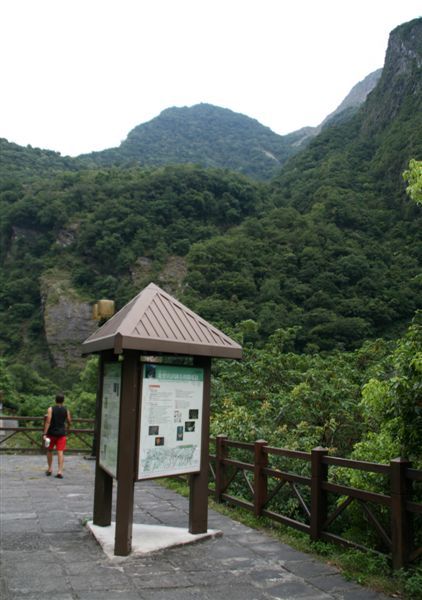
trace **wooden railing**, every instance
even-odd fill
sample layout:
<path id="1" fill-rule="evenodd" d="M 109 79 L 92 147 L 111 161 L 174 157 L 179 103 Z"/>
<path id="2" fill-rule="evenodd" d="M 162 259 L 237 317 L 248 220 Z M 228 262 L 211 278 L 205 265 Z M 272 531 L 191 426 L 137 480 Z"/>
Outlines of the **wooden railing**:
<path id="1" fill-rule="evenodd" d="M 44 425 L 45 416 L 4 416 L 0 415 L 0 452 L 45 452 L 42 441 L 42 436 Z M 93 425 L 95 420 L 91 419 L 76 418 L 72 420 L 72 426 L 68 433 L 68 438 L 67 453 L 88 453 L 92 452 L 93 443 L 92 440 L 94 432 Z M 91 425 L 91 428 L 84 429 L 77 426 L 83 424 Z M 22 441 L 29 442 L 30 446 L 21 446 Z M 75 445 L 75 439 L 80 445 L 79 447 Z M 14 445 L 10 442 L 13 438 Z"/>
<path id="2" fill-rule="evenodd" d="M 365 550 L 370 549 L 342 536 L 341 522 L 346 510 L 352 503 L 360 507 L 362 517 L 373 530 L 377 541 L 375 550 L 391 556 L 393 569 L 400 569 L 421 558 L 422 546 L 415 546 L 422 543 L 422 503 L 415 501 L 415 484 L 422 481 L 422 471 L 413 469 L 407 459 L 392 459 L 389 465 L 352 460 L 329 456 L 326 449 L 318 447 L 308 453 L 272 447 L 262 440 L 252 443 L 244 443 L 230 440 L 223 436 L 215 438 L 215 454 L 210 454 L 210 470 L 213 487 L 209 492 L 217 502 L 226 502 L 251 511 L 257 516 L 263 516 L 308 534 L 313 541 L 321 540 Z M 364 471 L 381 477 L 384 493 L 359 489 L 338 483 L 340 469 Z M 290 514 L 286 510 L 286 490 L 289 496 Z M 287 466 L 288 462 L 300 471 L 295 473 Z M 414 528 L 414 517 L 418 519 L 418 528 Z M 236 493 L 230 492 L 229 487 L 236 487 Z M 237 458 L 232 457 L 233 450 L 238 454 Z M 284 500 L 279 498 L 281 491 L 284 495 Z M 245 459 L 245 455 L 250 455 L 250 460 Z"/>

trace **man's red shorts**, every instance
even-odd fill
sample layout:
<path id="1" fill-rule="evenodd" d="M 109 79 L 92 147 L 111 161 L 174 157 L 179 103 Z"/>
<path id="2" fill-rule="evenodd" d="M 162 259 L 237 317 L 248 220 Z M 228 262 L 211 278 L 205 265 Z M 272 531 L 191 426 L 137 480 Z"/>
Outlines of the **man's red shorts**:
<path id="1" fill-rule="evenodd" d="M 64 451 L 66 447 L 66 436 L 50 436 L 50 443 L 48 449 L 49 450 L 53 450 L 55 446 L 58 451 Z"/>

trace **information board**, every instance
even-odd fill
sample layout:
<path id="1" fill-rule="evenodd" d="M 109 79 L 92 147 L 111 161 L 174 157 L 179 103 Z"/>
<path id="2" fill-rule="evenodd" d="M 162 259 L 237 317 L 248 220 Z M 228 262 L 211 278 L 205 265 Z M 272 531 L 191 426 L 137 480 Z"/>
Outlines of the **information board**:
<path id="1" fill-rule="evenodd" d="M 117 476 L 117 459 L 119 428 L 120 397 L 121 387 L 121 363 L 105 363 L 104 368 L 101 418 L 100 448 L 99 451 L 99 463 L 109 474 L 116 478 Z"/>
<path id="2" fill-rule="evenodd" d="M 138 479 L 143 479 L 200 471 L 204 371 L 200 368 L 154 364 L 144 364 L 143 371 L 140 436 L 139 445 L 139 463 Z"/>

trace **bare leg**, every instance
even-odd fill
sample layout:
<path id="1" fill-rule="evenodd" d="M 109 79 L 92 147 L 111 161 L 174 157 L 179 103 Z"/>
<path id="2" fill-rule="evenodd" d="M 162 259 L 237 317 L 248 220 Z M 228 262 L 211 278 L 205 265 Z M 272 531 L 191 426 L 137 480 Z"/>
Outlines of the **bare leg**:
<path id="1" fill-rule="evenodd" d="M 47 451 L 47 455 L 48 471 L 51 472 L 52 472 L 52 469 L 53 455 L 52 451 Z"/>
<path id="2" fill-rule="evenodd" d="M 58 461 L 58 474 L 62 474 L 63 473 L 64 459 L 64 452 L 62 451 L 57 451 Z"/>

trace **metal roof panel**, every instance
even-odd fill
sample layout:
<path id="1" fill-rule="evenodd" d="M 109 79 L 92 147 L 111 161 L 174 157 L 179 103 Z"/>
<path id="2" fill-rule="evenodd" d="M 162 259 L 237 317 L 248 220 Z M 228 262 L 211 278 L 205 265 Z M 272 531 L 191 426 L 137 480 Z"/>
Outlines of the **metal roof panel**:
<path id="1" fill-rule="evenodd" d="M 135 349 L 149 351 L 228 358 L 242 358 L 242 349 L 240 345 L 200 317 L 156 285 L 151 283 L 127 304 L 115 315 L 83 342 L 82 347 L 83 354 L 109 349 L 113 349 L 118 352 L 128 349 Z"/>

